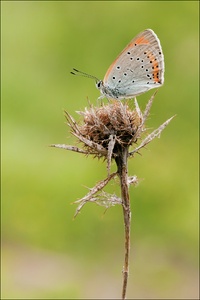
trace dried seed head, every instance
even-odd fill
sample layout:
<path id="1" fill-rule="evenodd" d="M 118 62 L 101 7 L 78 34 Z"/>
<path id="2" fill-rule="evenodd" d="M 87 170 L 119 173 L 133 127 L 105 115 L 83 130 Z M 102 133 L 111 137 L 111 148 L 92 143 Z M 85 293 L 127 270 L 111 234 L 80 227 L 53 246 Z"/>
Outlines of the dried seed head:
<path id="1" fill-rule="evenodd" d="M 100 107 L 96 107 L 90 106 L 90 109 L 86 108 L 84 112 L 78 112 L 84 117 L 83 124 L 76 126 L 79 132 L 84 138 L 97 144 L 108 150 L 111 137 L 114 137 L 115 141 L 113 151 L 115 154 L 119 145 L 125 147 L 129 146 L 135 142 L 135 135 L 139 126 L 140 126 L 142 122 L 141 118 L 135 110 L 131 110 L 127 105 L 117 101 L 107 104 Z M 87 147 L 89 145 L 84 145 Z"/>

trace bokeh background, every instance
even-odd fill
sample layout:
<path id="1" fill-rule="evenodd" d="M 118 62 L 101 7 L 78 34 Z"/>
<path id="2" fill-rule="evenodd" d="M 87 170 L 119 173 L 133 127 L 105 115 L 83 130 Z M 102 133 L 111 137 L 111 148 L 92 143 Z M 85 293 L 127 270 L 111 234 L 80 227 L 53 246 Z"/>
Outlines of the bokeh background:
<path id="1" fill-rule="evenodd" d="M 155 140 L 139 155 L 129 161 L 129 174 L 138 176 L 141 180 L 137 187 L 130 190 L 132 211 L 130 274 L 127 295 L 128 299 L 198 299 L 198 89 L 199 1 L 2 1 L 1 5 L 2 27 L 2 210 L 2 299 L 81 299 L 120 298 L 122 285 L 122 270 L 124 255 L 124 234 L 122 210 L 120 206 L 113 207 L 105 213 L 105 209 L 94 204 L 87 204 L 77 218 L 72 220 L 76 207 L 70 203 L 86 195 L 89 188 L 106 177 L 106 166 L 104 162 L 72 152 L 48 147 L 53 143 L 76 144 L 76 140 L 71 136 L 63 115 L 64 108 L 76 119 L 81 119 L 76 111 L 84 110 L 89 100 L 95 104 L 99 93 L 91 79 L 69 75 L 72 68 L 77 68 L 102 79 L 109 65 L 134 36 L 146 28 L 152 28 L 160 39 L 165 57 L 165 83 L 156 96 L 147 125 L 153 130 L 171 116 L 178 115 L 163 132 L 160 139 Z M 153 91 L 149 92 L 137 98 L 143 110 Z M 107 187 L 108 192 L 120 192 L 116 181 Z"/>

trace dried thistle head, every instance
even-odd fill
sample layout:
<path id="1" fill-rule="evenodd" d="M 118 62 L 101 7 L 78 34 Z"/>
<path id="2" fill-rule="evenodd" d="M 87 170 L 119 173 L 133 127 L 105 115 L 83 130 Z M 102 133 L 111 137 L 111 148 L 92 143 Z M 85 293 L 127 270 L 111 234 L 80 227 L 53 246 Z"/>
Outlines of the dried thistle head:
<path id="1" fill-rule="evenodd" d="M 89 108 L 85 108 L 85 111 L 77 112 L 84 117 L 82 121 L 77 123 L 69 113 L 65 110 L 65 115 L 68 125 L 71 129 L 72 134 L 77 137 L 79 141 L 83 143 L 83 149 L 74 146 L 62 144 L 53 144 L 52 147 L 60 148 L 81 153 L 88 155 L 93 155 L 96 157 L 103 157 L 107 159 L 107 168 L 109 172 L 111 159 L 119 156 L 121 151 L 125 148 L 129 151 L 129 146 L 136 144 L 138 138 L 141 138 L 142 133 L 146 130 L 144 125 L 149 114 L 156 92 L 155 92 L 149 100 L 143 113 L 142 111 L 141 111 L 136 99 L 134 99 L 135 109 L 131 110 L 127 104 L 120 101 L 115 101 L 111 102 L 106 105 L 102 105 L 99 107 L 90 106 Z M 154 138 L 159 137 L 164 128 L 167 126 L 174 116 L 166 121 L 142 140 L 139 146 L 136 147 L 128 153 L 128 157 L 133 157 L 135 153 L 139 153 L 139 150 L 144 147 L 154 139 Z"/>
<path id="2" fill-rule="evenodd" d="M 126 105 L 122 105 L 122 103 L 116 101 L 111 104 L 105 105 L 98 107 L 88 109 L 87 108 L 83 114 L 84 116 L 84 124 L 78 127 L 82 135 L 91 140 L 101 145 L 105 148 L 108 149 L 110 135 L 115 136 L 116 140 L 115 146 L 116 148 L 118 144 L 125 146 L 131 145 L 134 141 L 134 137 L 139 125 L 141 124 L 141 119 L 138 115 L 136 111 L 132 110 Z M 115 147 L 113 150 L 115 154 Z"/>
<path id="3" fill-rule="evenodd" d="M 121 154 L 123 149 L 129 150 L 129 147 L 134 144 L 136 145 L 137 139 L 140 138 L 145 129 L 145 122 L 150 112 L 150 109 L 154 99 L 156 91 L 149 100 L 143 113 L 141 111 L 135 97 L 135 109 L 131 110 L 127 103 L 124 103 L 120 101 L 115 101 L 111 102 L 106 105 L 102 104 L 99 108 L 92 105 L 84 111 L 78 112 L 83 118 L 82 122 L 77 123 L 67 111 L 65 111 L 65 115 L 69 126 L 70 126 L 72 134 L 77 137 L 79 141 L 83 143 L 83 150 L 77 147 L 66 145 L 53 145 L 53 146 L 86 154 L 87 155 L 93 155 L 96 157 L 104 157 L 107 161 L 107 169 L 109 174 L 112 158 L 117 159 Z M 128 157 L 133 157 L 135 153 L 138 153 L 140 149 L 144 147 L 156 137 L 160 135 L 162 131 L 169 123 L 173 117 L 165 122 L 158 128 L 151 133 L 145 138 L 142 141 L 139 146 L 135 147 L 132 151 L 128 153 Z"/>
<path id="4" fill-rule="evenodd" d="M 72 133 L 84 144 L 84 148 L 88 151 L 88 154 L 94 153 L 96 156 L 99 149 L 98 156 L 108 156 L 109 150 L 112 147 L 112 152 L 111 157 L 117 155 L 119 147 L 128 147 L 136 142 L 138 136 L 136 136 L 138 129 L 142 124 L 142 119 L 136 110 L 131 110 L 127 104 L 123 104 L 119 101 L 114 101 L 103 106 L 98 107 L 94 107 L 91 104 L 89 108 L 85 108 L 85 111 L 79 112 L 79 114 L 83 115 L 83 120 L 81 124 L 75 124 L 73 121 L 73 125 L 70 119 L 69 121 L 69 116 L 70 115 L 66 114 L 67 119 L 72 129 Z"/>

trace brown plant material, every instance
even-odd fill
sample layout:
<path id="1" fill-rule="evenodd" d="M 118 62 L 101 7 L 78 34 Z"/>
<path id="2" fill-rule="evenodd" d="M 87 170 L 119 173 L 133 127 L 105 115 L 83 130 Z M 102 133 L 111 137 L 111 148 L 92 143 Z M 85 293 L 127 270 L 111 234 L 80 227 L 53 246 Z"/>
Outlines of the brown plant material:
<path id="1" fill-rule="evenodd" d="M 76 216 L 87 202 L 94 202 L 99 205 L 106 207 L 106 209 L 117 204 L 122 205 L 125 230 L 125 252 L 123 272 L 122 300 L 126 298 L 127 284 L 128 280 L 129 268 L 130 240 L 130 232 L 131 214 L 129 192 L 129 188 L 131 184 L 135 185 L 139 183 L 136 175 L 128 177 L 128 158 L 131 158 L 156 137 L 159 137 L 164 128 L 169 124 L 173 117 L 164 122 L 160 127 L 149 134 L 141 141 L 142 134 L 147 131 L 145 127 L 145 123 L 149 115 L 152 104 L 156 93 L 155 92 L 148 102 L 145 109 L 144 113 L 142 113 L 135 97 L 135 109 L 131 111 L 128 102 L 112 101 L 106 105 L 102 104 L 99 108 L 91 105 L 83 111 L 78 112 L 84 119 L 78 124 L 65 110 L 65 115 L 68 125 L 71 129 L 71 133 L 82 143 L 83 149 L 70 145 L 56 144 L 50 146 L 77 152 L 87 155 L 92 155 L 98 158 L 103 157 L 107 162 L 108 177 L 101 181 L 91 188 L 86 196 L 74 202 L 79 205 L 74 216 Z M 121 191 L 121 198 L 106 193 L 102 190 L 114 177 L 119 176 Z M 111 174 L 110 170 L 112 159 L 117 164 L 117 171 Z M 129 148 L 135 144 L 135 149 L 129 151 Z M 139 146 L 136 145 L 138 140 L 141 140 Z"/>

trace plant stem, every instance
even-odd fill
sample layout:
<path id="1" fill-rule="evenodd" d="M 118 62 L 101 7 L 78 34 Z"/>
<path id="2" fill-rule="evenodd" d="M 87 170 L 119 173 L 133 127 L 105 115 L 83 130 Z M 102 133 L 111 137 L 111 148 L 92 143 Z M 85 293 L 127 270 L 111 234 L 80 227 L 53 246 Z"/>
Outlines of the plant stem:
<path id="1" fill-rule="evenodd" d="M 131 220 L 130 201 L 129 196 L 128 175 L 128 167 L 127 163 L 128 157 L 128 147 L 125 147 L 121 146 L 118 153 L 118 157 L 115 159 L 118 169 L 118 175 L 120 180 L 121 192 L 122 203 L 124 219 L 125 233 L 125 254 L 124 261 L 123 274 L 123 278 L 122 299 L 124 300 L 126 297 L 127 286 L 129 271 L 129 265 L 130 243 L 130 228 Z"/>

